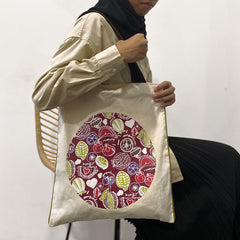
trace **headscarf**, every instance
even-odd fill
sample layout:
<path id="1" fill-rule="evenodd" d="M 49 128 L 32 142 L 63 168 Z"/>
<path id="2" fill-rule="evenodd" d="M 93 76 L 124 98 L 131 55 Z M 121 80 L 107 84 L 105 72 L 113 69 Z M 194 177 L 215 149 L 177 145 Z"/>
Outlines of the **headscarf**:
<path id="1" fill-rule="evenodd" d="M 132 6 L 129 2 L 129 0 L 99 0 L 97 4 L 86 12 L 81 15 L 91 12 L 98 12 L 103 14 L 114 26 L 125 40 L 129 38 L 137 33 L 142 33 L 146 36 L 146 32 L 145 19 L 143 16 L 139 16 L 135 11 Z"/>
<path id="2" fill-rule="evenodd" d="M 145 18 L 137 14 L 128 0 L 99 0 L 98 3 L 87 11 L 80 15 L 80 17 L 88 13 L 93 12 L 97 12 L 105 17 L 105 18 L 113 27 L 118 36 L 120 32 L 121 37 L 125 40 L 129 38 L 138 33 L 142 33 L 146 36 L 146 31 Z M 136 63 L 128 63 L 131 74 L 132 82 L 146 82 L 144 78 L 142 73 Z"/>

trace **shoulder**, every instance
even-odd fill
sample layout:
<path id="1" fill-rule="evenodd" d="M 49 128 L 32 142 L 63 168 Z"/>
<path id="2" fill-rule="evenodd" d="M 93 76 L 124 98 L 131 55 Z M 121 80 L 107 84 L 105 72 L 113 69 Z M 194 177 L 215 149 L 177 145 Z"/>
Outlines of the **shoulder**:
<path id="1" fill-rule="evenodd" d="M 119 40 L 112 28 L 110 24 L 107 21 L 102 15 L 98 13 L 93 12 L 84 15 L 76 21 L 73 28 L 68 35 L 67 39 L 72 38 L 77 38 L 86 42 L 90 45 L 93 50 L 94 54 L 104 50 L 113 45 Z"/>
<path id="2" fill-rule="evenodd" d="M 94 12 L 92 12 L 84 15 L 78 19 L 77 20 L 74 25 L 71 31 L 69 32 L 68 37 L 81 37 L 79 38 L 86 39 L 90 37 L 88 36 L 93 34 L 95 35 L 99 33 L 100 32 L 105 32 L 103 31 L 109 32 L 107 31 L 112 31 L 112 29 L 108 22 L 106 20 L 101 14 Z"/>

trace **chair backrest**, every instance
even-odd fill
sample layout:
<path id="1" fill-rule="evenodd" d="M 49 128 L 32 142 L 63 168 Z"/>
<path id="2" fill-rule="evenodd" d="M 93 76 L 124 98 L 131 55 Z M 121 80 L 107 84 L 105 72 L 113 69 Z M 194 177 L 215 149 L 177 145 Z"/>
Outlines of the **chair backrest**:
<path id="1" fill-rule="evenodd" d="M 39 111 L 35 106 L 35 119 L 36 135 L 37 147 L 40 158 L 43 164 L 48 168 L 53 171 L 55 171 L 56 166 L 57 154 L 58 132 L 58 109 L 56 108 L 51 110 L 43 111 Z"/>

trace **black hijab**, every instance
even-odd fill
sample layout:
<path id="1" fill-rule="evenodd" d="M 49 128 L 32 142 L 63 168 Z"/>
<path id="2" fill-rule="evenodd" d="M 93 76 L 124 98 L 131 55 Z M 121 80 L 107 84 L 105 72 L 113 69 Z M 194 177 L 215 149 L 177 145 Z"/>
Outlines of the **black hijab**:
<path id="1" fill-rule="evenodd" d="M 131 37 L 137 33 L 143 33 L 146 38 L 146 33 L 145 18 L 137 14 L 128 0 L 99 0 L 98 3 L 87 11 L 80 15 L 80 17 L 88 13 L 93 12 L 97 12 L 105 17 L 105 18 L 112 26 L 119 38 L 121 38 L 125 40 Z M 128 63 L 131 74 L 132 82 L 146 82 L 139 68 L 136 63 Z"/>

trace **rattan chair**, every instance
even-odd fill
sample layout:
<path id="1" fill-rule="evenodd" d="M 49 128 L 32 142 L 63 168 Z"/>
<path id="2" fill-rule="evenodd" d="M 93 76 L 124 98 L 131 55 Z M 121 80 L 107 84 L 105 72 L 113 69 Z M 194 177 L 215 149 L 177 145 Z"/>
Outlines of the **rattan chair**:
<path id="1" fill-rule="evenodd" d="M 58 132 L 58 108 L 56 108 L 51 110 L 43 111 L 39 111 L 35 106 L 35 115 L 36 137 L 37 147 L 39 155 L 39 156 L 43 164 L 48 168 L 54 172 L 56 167 L 57 154 Z M 120 238 L 120 220 L 115 220 L 114 240 L 119 240 Z M 68 240 L 71 228 L 72 223 L 69 223 L 67 234 L 66 236 L 66 240 Z"/>

